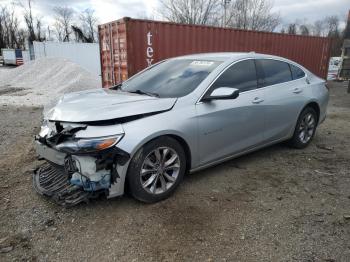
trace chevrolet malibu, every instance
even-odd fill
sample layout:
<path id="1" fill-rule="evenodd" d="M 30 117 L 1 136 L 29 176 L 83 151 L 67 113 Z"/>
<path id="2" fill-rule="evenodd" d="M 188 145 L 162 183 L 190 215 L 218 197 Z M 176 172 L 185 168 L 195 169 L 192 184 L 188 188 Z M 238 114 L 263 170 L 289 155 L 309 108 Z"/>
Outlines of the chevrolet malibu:
<path id="1" fill-rule="evenodd" d="M 122 195 L 127 188 L 133 197 L 143 202 L 156 202 L 169 197 L 179 185 L 185 173 L 199 170 L 279 142 L 286 141 L 294 148 L 305 148 L 312 140 L 319 124 L 325 119 L 328 100 L 328 90 L 324 81 L 297 63 L 280 57 L 253 53 L 210 53 L 185 56 L 166 60 L 149 67 L 122 83 L 109 89 L 99 89 L 66 94 L 45 114 L 41 130 L 35 139 L 36 149 L 41 159 L 47 160 L 36 170 L 33 176 L 34 189 L 39 193 L 53 198 L 57 203 L 68 206 L 76 204 L 104 194 L 109 198 Z"/>

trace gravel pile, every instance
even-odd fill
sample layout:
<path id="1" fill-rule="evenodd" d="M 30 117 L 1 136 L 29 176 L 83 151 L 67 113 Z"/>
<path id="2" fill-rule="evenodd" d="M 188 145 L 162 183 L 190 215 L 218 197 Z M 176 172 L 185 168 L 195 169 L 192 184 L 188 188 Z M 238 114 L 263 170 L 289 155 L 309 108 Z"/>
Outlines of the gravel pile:
<path id="1" fill-rule="evenodd" d="M 19 67 L 11 69 L 0 69 L 0 104 L 23 106 L 44 106 L 66 93 L 101 87 L 101 80 L 78 65 L 66 59 L 58 58 L 42 58 L 31 61 Z"/>

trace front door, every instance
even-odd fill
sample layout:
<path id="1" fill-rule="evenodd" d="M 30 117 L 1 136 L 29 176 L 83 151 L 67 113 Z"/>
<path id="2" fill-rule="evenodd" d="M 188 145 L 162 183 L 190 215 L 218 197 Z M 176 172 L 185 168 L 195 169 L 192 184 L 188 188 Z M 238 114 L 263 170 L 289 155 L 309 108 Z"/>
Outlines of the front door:
<path id="1" fill-rule="evenodd" d="M 264 91 L 257 88 L 257 80 L 254 60 L 249 59 L 242 61 L 236 63 L 227 69 L 214 83 L 207 92 L 212 92 L 215 88 L 222 87 L 232 87 L 240 90 L 240 94 L 236 99 L 204 101 L 197 104 L 196 108 L 198 123 L 200 158 L 202 165 L 249 149 L 262 143 L 264 137 L 263 134 L 265 117 L 264 112 Z"/>

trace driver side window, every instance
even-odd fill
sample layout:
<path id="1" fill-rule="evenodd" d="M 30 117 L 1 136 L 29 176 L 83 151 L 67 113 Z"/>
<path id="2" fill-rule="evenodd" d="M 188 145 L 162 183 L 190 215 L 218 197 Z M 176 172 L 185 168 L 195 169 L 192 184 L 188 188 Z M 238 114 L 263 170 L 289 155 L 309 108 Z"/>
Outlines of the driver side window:
<path id="1" fill-rule="evenodd" d="M 257 80 L 255 64 L 254 60 L 244 60 L 233 65 L 226 70 L 214 83 L 211 88 L 211 91 L 219 87 L 228 87 L 237 88 L 241 92 L 257 89 Z"/>

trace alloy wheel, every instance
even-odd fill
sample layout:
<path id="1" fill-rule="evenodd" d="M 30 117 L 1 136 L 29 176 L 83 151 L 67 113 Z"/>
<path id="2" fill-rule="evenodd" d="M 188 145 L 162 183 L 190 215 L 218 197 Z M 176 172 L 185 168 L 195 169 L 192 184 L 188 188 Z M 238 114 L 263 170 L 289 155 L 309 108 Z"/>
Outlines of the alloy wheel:
<path id="1" fill-rule="evenodd" d="M 299 138 L 301 142 L 305 144 L 309 142 L 309 141 L 312 137 L 315 131 L 316 123 L 316 121 L 314 115 L 311 113 L 307 113 L 303 118 L 301 122 L 300 121 L 299 132 Z"/>
<path id="2" fill-rule="evenodd" d="M 149 193 L 154 194 L 160 194 L 165 192 L 171 188 L 175 183 L 178 177 L 180 169 L 180 159 L 176 151 L 171 148 L 167 147 L 158 147 L 147 155 L 144 160 L 140 172 L 140 179 L 142 187 Z"/>

